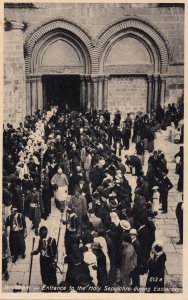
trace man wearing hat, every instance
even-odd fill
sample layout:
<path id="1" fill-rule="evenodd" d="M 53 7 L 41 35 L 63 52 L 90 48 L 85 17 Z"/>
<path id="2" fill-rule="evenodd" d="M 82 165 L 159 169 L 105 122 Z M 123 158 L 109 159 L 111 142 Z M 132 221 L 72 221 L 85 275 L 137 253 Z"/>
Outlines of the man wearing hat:
<path id="1" fill-rule="evenodd" d="M 36 250 L 31 253 L 32 255 L 36 255 L 40 252 L 40 264 L 41 276 L 43 284 L 49 286 L 56 286 L 57 284 L 56 271 L 56 261 L 57 249 L 56 240 L 53 238 L 48 236 L 48 229 L 44 226 L 42 226 L 39 231 L 39 235 L 40 237 L 38 246 Z"/>
<path id="2" fill-rule="evenodd" d="M 160 182 L 159 188 L 160 196 L 160 203 L 162 203 L 162 208 L 163 212 L 161 213 L 167 213 L 168 211 L 168 194 L 169 190 L 173 188 L 173 185 L 170 180 L 167 176 L 168 172 L 168 169 L 166 169 L 162 171 L 162 174 L 163 178 Z"/>
<path id="3" fill-rule="evenodd" d="M 14 264 L 17 260 L 19 255 L 21 255 L 24 260 L 25 256 L 25 238 L 27 234 L 26 228 L 26 224 L 24 216 L 20 213 L 18 213 L 18 209 L 16 207 L 12 207 L 11 210 L 11 215 L 8 216 L 5 223 L 6 229 L 9 225 L 10 227 L 9 243 L 11 255 L 13 257 L 12 261 Z"/>
<path id="4" fill-rule="evenodd" d="M 75 193 L 71 198 L 68 204 L 68 206 L 70 209 L 74 209 L 74 211 L 78 217 L 79 223 L 78 235 L 79 234 L 81 234 L 81 232 L 83 224 L 87 219 L 87 204 L 86 199 L 85 197 L 81 195 L 81 193 L 79 189 L 77 189 L 76 188 Z"/>
<path id="5" fill-rule="evenodd" d="M 132 244 L 131 245 L 131 240 L 130 235 L 125 235 L 123 236 L 122 245 L 122 252 L 121 265 L 121 269 L 122 283 L 123 287 L 130 287 L 130 276 L 132 271 L 135 270 L 135 269 L 137 265 L 137 255 L 135 250 Z"/>
<path id="6" fill-rule="evenodd" d="M 85 182 L 83 176 L 80 176 L 79 183 L 74 186 L 75 191 L 76 190 L 80 190 L 80 193 L 83 194 L 81 195 L 85 197 L 87 201 L 87 205 L 92 201 L 91 198 L 89 186 L 87 182 Z"/>

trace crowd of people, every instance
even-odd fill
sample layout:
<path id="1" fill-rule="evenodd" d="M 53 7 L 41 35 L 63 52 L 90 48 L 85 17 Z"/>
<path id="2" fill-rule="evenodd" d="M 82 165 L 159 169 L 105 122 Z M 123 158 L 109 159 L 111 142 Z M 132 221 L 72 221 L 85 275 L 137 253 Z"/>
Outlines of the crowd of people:
<path id="1" fill-rule="evenodd" d="M 163 292 L 166 255 L 164 251 L 163 242 L 155 239 L 155 229 L 154 218 L 160 213 L 166 214 L 168 210 L 168 192 L 173 186 L 168 176 L 168 168 L 164 153 L 154 145 L 157 131 L 164 130 L 173 123 L 178 129 L 178 113 L 173 104 L 166 112 L 160 107 L 150 117 L 146 114 L 136 116 L 134 122 L 129 113 L 123 122 L 120 111 L 116 113 L 112 123 L 109 111 L 79 112 L 60 111 L 56 105 L 43 112 L 39 110 L 32 116 L 26 116 L 24 123 L 15 128 L 9 123 L 4 129 L 3 136 L 3 271 L 4 280 L 8 280 L 7 261 L 7 250 L 9 246 L 13 264 L 20 257 L 25 259 L 25 239 L 27 232 L 25 219 L 29 218 L 32 222 L 32 230 L 40 237 L 38 247 L 33 251 L 32 255 L 40 254 L 40 262 L 42 282 L 46 286 L 57 286 L 56 270 L 57 262 L 57 252 L 62 248 L 53 237 L 49 237 L 48 230 L 45 226 L 40 227 L 41 219 L 47 219 L 51 213 L 51 201 L 55 201 L 56 208 L 63 214 L 62 222 L 66 227 L 64 241 L 66 256 L 64 260 L 68 267 L 65 280 L 59 285 L 66 287 L 63 291 L 69 291 L 70 287 L 77 291 L 93 292 L 96 286 L 100 292 L 108 292 L 111 287 L 120 287 L 124 292 L 139 291 L 141 275 L 148 273 L 146 285 L 147 292 Z M 176 170 L 179 175 L 178 191 L 183 191 L 183 145 L 175 156 L 180 158 L 180 163 Z M 129 150 L 130 143 L 135 143 L 135 153 L 122 157 L 122 150 Z M 126 176 L 127 172 L 137 177 L 134 191 Z M 147 170 L 144 175 L 143 167 L 146 150 L 150 153 Z M 183 243 L 183 235 L 182 222 L 180 222 L 180 243 Z M 183 126 L 181 126 L 179 142 L 183 143 Z M 7 243 L 6 228 L 10 226 L 9 243 Z"/>

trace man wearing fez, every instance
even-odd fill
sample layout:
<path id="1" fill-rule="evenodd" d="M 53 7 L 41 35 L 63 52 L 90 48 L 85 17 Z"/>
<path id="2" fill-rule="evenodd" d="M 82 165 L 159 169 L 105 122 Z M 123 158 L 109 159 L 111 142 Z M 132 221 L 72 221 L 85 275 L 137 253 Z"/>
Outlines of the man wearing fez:
<path id="1" fill-rule="evenodd" d="M 57 249 L 56 240 L 53 238 L 48 236 L 48 229 L 44 226 L 42 226 L 39 231 L 40 238 L 39 241 L 38 248 L 30 254 L 32 255 L 36 255 L 40 252 L 40 264 L 41 276 L 43 284 L 47 286 L 56 286 L 57 284 L 56 271 L 56 259 Z"/>

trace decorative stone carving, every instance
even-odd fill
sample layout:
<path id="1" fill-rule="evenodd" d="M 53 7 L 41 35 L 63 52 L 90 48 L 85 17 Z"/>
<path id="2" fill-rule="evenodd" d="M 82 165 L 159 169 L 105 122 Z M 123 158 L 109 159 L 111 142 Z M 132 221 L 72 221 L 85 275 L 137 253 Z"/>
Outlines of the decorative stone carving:
<path id="1" fill-rule="evenodd" d="M 152 65 L 138 64 L 140 65 L 114 65 L 104 66 L 104 73 L 117 74 L 147 74 L 154 71 L 154 66 Z"/>
<path id="2" fill-rule="evenodd" d="M 53 74 L 57 73 L 62 74 L 77 74 L 84 73 L 84 67 L 82 66 L 41 66 L 40 65 L 39 70 L 40 73 Z"/>

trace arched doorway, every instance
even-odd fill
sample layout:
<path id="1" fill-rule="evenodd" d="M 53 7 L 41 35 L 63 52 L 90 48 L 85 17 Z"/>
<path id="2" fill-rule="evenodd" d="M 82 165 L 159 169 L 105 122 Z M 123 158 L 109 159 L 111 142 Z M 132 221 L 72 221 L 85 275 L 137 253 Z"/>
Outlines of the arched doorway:
<path id="1" fill-rule="evenodd" d="M 63 109 L 67 108 L 71 110 L 75 109 L 80 110 L 86 109 L 89 104 L 89 102 L 86 91 L 87 89 L 87 85 L 86 78 L 88 73 L 90 73 L 91 64 L 88 46 L 90 46 L 90 37 L 81 29 L 74 24 L 68 22 L 63 20 L 54 20 L 44 24 L 34 31 L 26 41 L 26 73 L 27 83 L 26 87 L 27 99 L 27 114 L 34 113 L 38 109 L 42 109 L 46 106 L 52 105 L 58 105 Z"/>
<path id="2" fill-rule="evenodd" d="M 99 72 L 104 74 L 104 92 L 105 96 L 104 98 L 105 108 L 109 108 L 112 113 L 119 109 L 123 113 L 132 112 L 134 115 L 140 111 L 149 113 L 159 105 L 159 103 L 164 104 L 165 84 L 164 76 L 167 72 L 170 50 L 168 42 L 166 39 L 155 26 L 146 20 L 136 16 L 128 16 L 110 25 L 99 34 L 95 51 L 96 59 L 98 62 L 98 66 L 94 65 L 93 72 L 98 68 Z"/>

